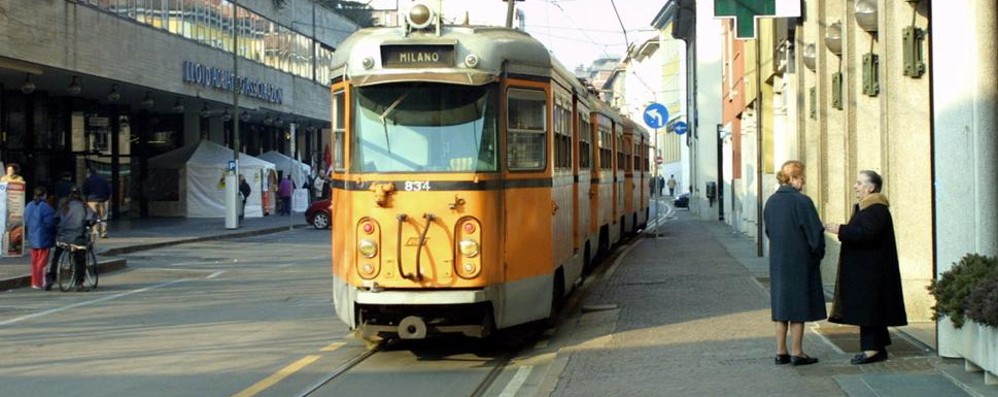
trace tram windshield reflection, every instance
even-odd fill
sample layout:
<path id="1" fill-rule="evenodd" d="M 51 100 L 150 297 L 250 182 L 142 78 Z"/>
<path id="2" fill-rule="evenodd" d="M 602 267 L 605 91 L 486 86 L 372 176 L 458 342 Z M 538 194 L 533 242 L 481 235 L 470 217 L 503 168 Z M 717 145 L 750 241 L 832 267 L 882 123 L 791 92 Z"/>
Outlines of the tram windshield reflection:
<path id="1" fill-rule="evenodd" d="M 357 117 L 351 146 L 352 154 L 351 170 L 355 172 L 487 172 L 496 170 L 497 158 L 497 90 L 495 86 L 475 87 L 442 84 L 408 83 L 358 88 L 355 92 Z"/>

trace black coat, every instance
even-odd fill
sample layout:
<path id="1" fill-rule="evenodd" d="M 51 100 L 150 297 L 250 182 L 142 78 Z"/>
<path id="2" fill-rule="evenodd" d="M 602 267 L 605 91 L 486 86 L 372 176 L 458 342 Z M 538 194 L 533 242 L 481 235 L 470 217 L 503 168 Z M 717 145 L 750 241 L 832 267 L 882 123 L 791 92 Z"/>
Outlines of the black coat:
<path id="1" fill-rule="evenodd" d="M 858 204 L 848 224 L 840 226 L 838 235 L 841 245 L 835 295 L 830 322 L 864 326 L 898 326 L 907 325 L 893 223 L 886 199 L 878 194 L 870 200 L 864 199 L 862 210 Z"/>
<path id="2" fill-rule="evenodd" d="M 769 257 L 770 261 L 770 281 L 772 316 L 773 321 L 790 321 L 799 322 L 820 320 L 826 318 L 825 302 L 820 271 L 820 262 L 825 253 L 824 231 L 813 203 L 810 198 L 789 186 L 781 186 L 766 202 L 764 210 L 765 232 L 770 241 Z"/>

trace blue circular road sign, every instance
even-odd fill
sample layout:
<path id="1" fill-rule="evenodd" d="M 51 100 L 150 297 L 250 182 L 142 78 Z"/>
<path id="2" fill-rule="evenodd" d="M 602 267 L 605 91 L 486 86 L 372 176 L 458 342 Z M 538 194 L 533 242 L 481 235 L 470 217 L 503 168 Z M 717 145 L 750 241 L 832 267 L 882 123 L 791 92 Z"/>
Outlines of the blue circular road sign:
<path id="1" fill-rule="evenodd" d="M 673 129 L 676 134 L 682 135 L 688 132 L 688 126 L 686 122 L 681 121 L 674 123 Z"/>
<path id="2" fill-rule="evenodd" d="M 643 117 L 646 124 L 651 128 L 656 129 L 664 127 L 668 121 L 669 115 L 668 109 L 663 105 L 659 103 L 652 103 L 643 111 Z"/>

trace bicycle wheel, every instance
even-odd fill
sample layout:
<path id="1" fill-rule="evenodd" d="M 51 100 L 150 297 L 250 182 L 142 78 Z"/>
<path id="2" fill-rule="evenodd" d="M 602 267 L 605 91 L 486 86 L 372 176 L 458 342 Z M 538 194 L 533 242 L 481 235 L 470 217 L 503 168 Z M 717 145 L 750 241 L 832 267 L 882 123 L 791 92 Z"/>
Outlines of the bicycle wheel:
<path id="1" fill-rule="evenodd" d="M 98 264 L 95 252 L 91 248 L 88 252 L 86 256 L 86 277 L 85 277 L 87 285 L 92 289 L 96 289 L 98 282 L 98 270 L 97 266 Z"/>
<path id="2" fill-rule="evenodd" d="M 61 254 L 58 260 L 57 279 L 58 284 L 61 291 L 66 292 L 72 289 L 76 286 L 76 277 L 75 272 L 76 270 L 73 261 L 73 256 L 70 250 L 64 250 Z"/>

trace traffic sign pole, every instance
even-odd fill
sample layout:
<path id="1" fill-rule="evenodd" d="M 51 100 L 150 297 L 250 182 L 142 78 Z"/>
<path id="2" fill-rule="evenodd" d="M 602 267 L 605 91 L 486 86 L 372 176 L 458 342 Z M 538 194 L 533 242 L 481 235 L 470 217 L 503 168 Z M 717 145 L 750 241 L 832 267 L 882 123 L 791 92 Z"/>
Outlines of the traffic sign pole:
<path id="1" fill-rule="evenodd" d="M 646 124 L 655 130 L 655 141 L 656 160 L 659 158 L 659 129 L 663 127 L 667 124 L 669 117 L 668 109 L 663 105 L 659 103 L 652 103 L 646 107 L 643 113 L 643 117 Z M 656 217 L 656 228 L 655 237 L 657 240 L 660 236 L 660 230 L 662 223 L 664 223 L 660 209 L 661 195 L 655 196 L 655 190 L 661 191 L 658 185 L 660 173 L 660 164 L 656 161 L 655 172 L 653 173 L 654 187 L 652 190 L 652 196 L 657 197 L 655 201 Z"/>

